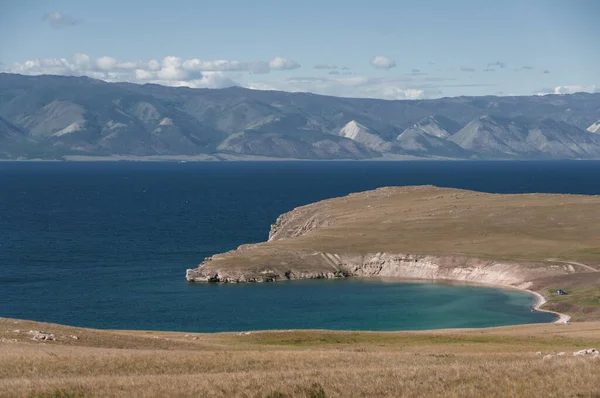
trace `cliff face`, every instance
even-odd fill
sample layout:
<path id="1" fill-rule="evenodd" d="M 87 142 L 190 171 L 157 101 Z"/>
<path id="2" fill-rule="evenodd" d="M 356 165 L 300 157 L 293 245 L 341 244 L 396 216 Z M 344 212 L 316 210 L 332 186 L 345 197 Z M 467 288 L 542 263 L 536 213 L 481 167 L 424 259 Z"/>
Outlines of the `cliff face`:
<path id="1" fill-rule="evenodd" d="M 503 262 L 470 258 L 462 256 L 435 256 L 387 253 L 376 253 L 363 255 L 348 253 L 306 253 L 297 255 L 297 264 L 311 264 L 314 270 L 306 270 L 300 265 L 286 263 L 276 264 L 277 259 L 255 271 L 238 269 L 227 266 L 227 257 L 217 257 L 215 262 L 212 258 L 202 264 L 196 269 L 187 270 L 186 279 L 191 282 L 243 283 L 248 282 L 273 282 L 279 280 L 312 279 L 328 279 L 350 277 L 390 277 L 406 279 L 431 280 L 449 280 L 500 285 L 521 288 L 528 288 L 536 278 L 573 274 L 579 271 L 575 266 L 569 264 L 547 263 L 527 263 Z"/>

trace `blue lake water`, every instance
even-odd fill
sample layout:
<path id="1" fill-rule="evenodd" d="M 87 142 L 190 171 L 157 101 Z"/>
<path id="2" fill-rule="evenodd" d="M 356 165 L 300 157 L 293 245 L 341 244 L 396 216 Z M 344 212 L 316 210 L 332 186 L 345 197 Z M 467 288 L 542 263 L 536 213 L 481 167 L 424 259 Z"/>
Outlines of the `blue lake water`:
<path id="1" fill-rule="evenodd" d="M 552 321 L 553 316 L 528 310 L 534 298 L 520 292 L 469 286 L 395 283 L 373 280 L 305 281 L 250 285 L 188 285 L 185 280 L 185 269 L 194 267 L 209 255 L 233 249 L 241 244 L 266 240 L 270 225 L 280 213 L 314 201 L 383 186 L 427 184 L 503 193 L 538 192 L 600 194 L 600 162 L 318 162 L 184 163 L 0 163 L 0 316 L 29 319 L 101 328 L 214 331 L 315 328 L 365 330 L 391 330 L 489 326 Z"/>

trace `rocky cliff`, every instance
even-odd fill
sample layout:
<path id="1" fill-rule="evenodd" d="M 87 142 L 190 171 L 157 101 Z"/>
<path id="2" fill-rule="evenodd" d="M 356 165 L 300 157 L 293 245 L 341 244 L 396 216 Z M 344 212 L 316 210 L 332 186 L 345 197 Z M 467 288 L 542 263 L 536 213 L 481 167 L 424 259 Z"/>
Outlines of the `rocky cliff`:
<path id="1" fill-rule="evenodd" d="M 311 279 L 329 279 L 351 277 L 390 277 L 394 278 L 436 281 L 444 280 L 499 285 L 526 289 L 531 286 L 533 280 L 544 277 L 567 275 L 584 270 L 569 264 L 553 263 L 529 263 L 503 262 L 456 256 L 434 256 L 391 253 L 373 253 L 364 255 L 348 253 L 340 254 L 319 252 L 311 254 L 299 254 L 294 265 L 284 262 L 279 265 L 273 263 L 265 266 L 256 271 L 242 270 L 227 266 L 227 257 L 216 256 L 207 260 L 196 269 L 188 269 L 186 275 L 188 282 L 213 282 L 226 283 L 271 282 L 282 280 Z M 322 269 L 304 269 L 298 264 L 304 262 L 321 265 Z"/>

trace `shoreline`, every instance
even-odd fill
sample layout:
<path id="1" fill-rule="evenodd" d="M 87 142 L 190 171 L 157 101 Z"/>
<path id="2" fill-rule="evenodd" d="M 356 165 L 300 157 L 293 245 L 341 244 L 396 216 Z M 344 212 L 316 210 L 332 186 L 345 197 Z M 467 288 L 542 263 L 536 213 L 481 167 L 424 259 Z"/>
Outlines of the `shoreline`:
<path id="1" fill-rule="evenodd" d="M 536 311 L 549 313 L 557 315 L 559 317 L 554 323 L 568 323 L 572 316 L 569 315 L 550 310 L 539 308 L 547 302 L 544 296 L 537 292 L 527 289 L 519 289 L 528 292 L 532 294 L 537 297 L 537 302 L 534 308 Z"/>

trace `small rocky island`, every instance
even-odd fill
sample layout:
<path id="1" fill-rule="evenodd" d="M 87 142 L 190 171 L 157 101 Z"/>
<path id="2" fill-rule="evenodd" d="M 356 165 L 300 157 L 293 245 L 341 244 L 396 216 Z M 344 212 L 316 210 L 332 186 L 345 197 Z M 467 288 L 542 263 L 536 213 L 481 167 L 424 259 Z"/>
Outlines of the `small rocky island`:
<path id="1" fill-rule="evenodd" d="M 327 200 L 300 207 L 280 216 L 272 226 L 267 242 L 240 246 L 235 250 L 207 258 L 198 268 L 187 270 L 186 277 L 189 282 L 239 283 L 248 282 L 270 282 L 280 280 L 355 277 L 394 277 L 424 280 L 450 280 L 492 284 L 538 291 L 547 296 L 547 289 L 558 288 L 594 289 L 600 281 L 600 196 L 544 194 L 492 194 L 430 186 L 388 187 Z M 564 299 L 557 304 L 557 310 L 579 311 L 583 309 Z M 593 308 L 586 312 L 585 318 L 600 317 L 600 312 Z"/>

